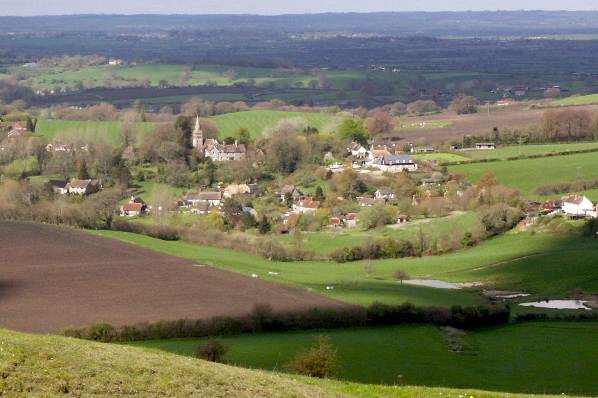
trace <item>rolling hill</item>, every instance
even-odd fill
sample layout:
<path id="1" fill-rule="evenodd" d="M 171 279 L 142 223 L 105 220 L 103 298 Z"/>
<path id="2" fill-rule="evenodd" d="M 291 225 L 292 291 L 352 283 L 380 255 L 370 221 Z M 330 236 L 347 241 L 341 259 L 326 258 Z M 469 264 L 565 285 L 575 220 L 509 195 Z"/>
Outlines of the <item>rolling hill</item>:
<path id="1" fill-rule="evenodd" d="M 0 391 L 6 396 L 14 397 L 27 396 L 52 397 L 58 396 L 99 397 L 117 396 L 172 397 L 313 397 L 395 397 L 408 398 L 438 396 L 451 398 L 462 397 L 488 398 L 501 397 L 522 398 L 528 395 L 484 392 L 472 390 L 454 390 L 438 388 L 381 386 L 346 383 L 328 380 L 318 380 L 295 376 L 286 376 L 270 372 L 247 370 L 164 353 L 129 347 L 91 342 L 56 336 L 29 335 L 0 329 Z"/>

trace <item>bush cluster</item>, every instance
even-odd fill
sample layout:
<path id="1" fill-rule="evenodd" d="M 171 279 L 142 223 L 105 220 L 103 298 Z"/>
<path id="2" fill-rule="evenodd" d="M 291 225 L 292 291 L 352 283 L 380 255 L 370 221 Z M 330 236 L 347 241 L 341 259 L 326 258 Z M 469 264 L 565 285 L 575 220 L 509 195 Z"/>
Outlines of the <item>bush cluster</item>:
<path id="1" fill-rule="evenodd" d="M 591 180 L 587 181 L 560 182 L 558 183 L 545 185 L 537 188 L 534 192 L 539 195 L 544 195 L 561 194 L 571 192 L 576 192 L 598 188 L 598 180 Z"/>
<path id="2" fill-rule="evenodd" d="M 330 254 L 330 258 L 335 261 L 341 263 L 366 259 L 395 258 L 400 258 L 414 256 L 415 252 L 413 244 L 407 240 L 396 240 L 389 238 L 381 238 L 375 240 L 369 241 L 359 246 L 340 248 Z"/>
<path id="3" fill-rule="evenodd" d="M 185 319 L 152 323 L 143 323 L 131 326 L 115 327 L 104 323 L 81 329 L 70 329 L 63 331 L 66 336 L 106 342 L 120 342 L 156 339 L 192 338 L 262 332 L 278 332 L 296 330 L 330 329 L 414 323 L 421 323 L 455 327 L 465 329 L 472 329 L 505 323 L 509 322 L 510 312 L 509 307 L 501 305 L 468 307 L 455 306 L 451 308 L 417 307 L 408 303 L 400 305 L 388 305 L 376 303 L 367 308 L 353 307 L 314 309 L 296 312 L 274 312 L 269 305 L 258 305 L 249 315 L 237 317 L 216 317 L 208 319 L 194 320 Z"/>
<path id="4" fill-rule="evenodd" d="M 143 224 L 137 223 L 131 223 L 124 220 L 115 220 L 112 224 L 112 229 L 118 231 L 140 234 L 163 240 L 171 241 L 175 241 L 180 239 L 179 231 L 176 228 L 164 225 Z"/>

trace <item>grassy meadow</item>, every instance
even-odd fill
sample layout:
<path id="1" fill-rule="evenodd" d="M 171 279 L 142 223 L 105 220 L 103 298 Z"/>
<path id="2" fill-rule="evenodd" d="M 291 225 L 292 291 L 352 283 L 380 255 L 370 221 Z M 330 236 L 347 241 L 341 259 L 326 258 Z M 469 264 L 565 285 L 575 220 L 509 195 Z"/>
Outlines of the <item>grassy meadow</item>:
<path id="1" fill-rule="evenodd" d="M 499 183 L 517 189 L 527 198 L 538 198 L 534 190 L 541 186 L 576 180 L 589 180 L 598 179 L 598 170 L 595 166 L 598 153 L 583 153 L 568 155 L 542 158 L 468 164 L 457 165 L 448 167 L 451 173 L 463 173 L 470 181 L 475 183 L 481 175 L 487 172 L 493 172 Z"/>
<path id="2" fill-rule="evenodd" d="M 598 293 L 598 270 L 595 266 L 595 259 L 598 252 L 598 242 L 591 238 L 523 233 L 511 233 L 485 241 L 476 247 L 444 255 L 417 258 L 375 260 L 340 264 L 328 261 L 277 262 L 268 260 L 256 255 L 225 249 L 197 245 L 181 241 L 169 242 L 135 234 L 112 231 L 90 231 L 98 235 L 115 239 L 200 263 L 247 275 L 257 274 L 259 278 L 310 290 L 339 300 L 362 305 L 369 305 L 376 301 L 392 304 L 411 302 L 417 305 L 439 305 L 444 306 L 456 304 L 468 305 L 486 301 L 476 288 L 456 290 L 440 289 L 403 284 L 393 279 L 392 275 L 398 270 L 405 272 L 412 278 L 438 279 L 450 282 L 482 282 L 485 288 L 522 291 L 532 294 L 524 299 L 566 298 L 576 287 L 588 293 Z"/>
<path id="3" fill-rule="evenodd" d="M 548 106 L 570 106 L 589 105 L 598 104 L 598 94 L 592 94 L 588 95 L 584 95 L 567 97 L 568 98 L 559 99 L 551 101 L 546 104 Z"/>
<path id="4" fill-rule="evenodd" d="M 598 393 L 595 377 L 598 365 L 594 359 L 598 354 L 598 322 L 535 322 L 489 328 L 456 335 L 433 326 L 407 325 L 388 327 L 250 335 L 221 338 L 230 349 L 226 358 L 233 364 L 247 367 L 281 371 L 298 351 L 310 346 L 317 335 L 326 335 L 337 350 L 339 361 L 338 377 L 352 382 L 409 385 L 419 385 L 464 388 L 485 388 L 493 390 L 527 393 L 540 393 L 594 395 Z M 205 339 L 175 339 L 132 343 L 132 345 L 161 350 L 184 355 L 193 355 L 195 350 Z M 449 343 L 458 348 L 457 352 L 450 350 Z"/>
<path id="5" fill-rule="evenodd" d="M 0 388 L 4 395 L 11 397 L 30 395 L 49 397 L 70 395 L 77 396 L 113 396 L 117 395 L 175 397 L 185 396 L 208 397 L 302 397 L 411 398 L 431 397 L 456 398 L 470 397 L 481 398 L 525 398 L 531 395 L 481 391 L 472 389 L 453 389 L 428 387 L 368 385 L 335 380 L 323 380 L 263 371 L 243 369 L 146 349 L 85 341 L 50 335 L 36 335 L 0 330 L 0 366 L 3 370 Z"/>
<path id="6" fill-rule="evenodd" d="M 335 120 L 335 116 L 327 113 L 305 112 L 292 112 L 269 110 L 254 110 L 250 111 L 240 112 L 219 115 L 212 118 L 220 131 L 221 137 L 233 136 L 239 129 L 244 128 L 248 129 L 252 138 L 257 138 L 261 136 L 266 129 L 276 126 L 281 120 L 287 119 L 298 118 L 304 119 L 307 124 L 320 130 L 325 130 L 330 128 L 334 128 Z"/>
<path id="7" fill-rule="evenodd" d="M 344 247 L 356 246 L 373 239 L 387 237 L 395 239 L 411 239 L 418 235 L 420 231 L 430 239 L 448 234 L 453 230 L 465 231 L 470 230 L 476 225 L 477 217 L 474 212 L 459 214 L 440 218 L 416 220 L 411 222 L 393 227 L 386 227 L 368 231 L 363 231 L 358 228 L 350 229 L 345 229 L 317 232 L 302 232 L 301 237 L 301 242 L 303 249 L 314 252 L 319 255 L 325 255 Z M 276 237 L 279 241 L 288 245 L 296 245 L 297 236 L 284 235 Z"/>

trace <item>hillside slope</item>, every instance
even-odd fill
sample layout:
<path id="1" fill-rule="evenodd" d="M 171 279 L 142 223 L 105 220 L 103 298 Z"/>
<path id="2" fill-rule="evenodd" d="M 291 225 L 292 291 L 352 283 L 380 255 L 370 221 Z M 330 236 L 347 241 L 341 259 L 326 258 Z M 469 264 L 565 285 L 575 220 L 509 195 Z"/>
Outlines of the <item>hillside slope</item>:
<path id="1" fill-rule="evenodd" d="M 93 397 L 115 396 L 172 397 L 190 396 L 195 397 L 340 397 L 344 396 L 365 397 L 428 397 L 432 396 L 489 398 L 494 397 L 524 397 L 525 395 L 411 387 L 390 387 L 350 384 L 333 381 L 322 381 L 258 371 L 247 370 L 184 357 L 117 345 L 103 344 L 55 336 L 29 335 L 0 329 L 0 395 L 11 397 L 31 396 L 40 397 L 66 396 Z"/>

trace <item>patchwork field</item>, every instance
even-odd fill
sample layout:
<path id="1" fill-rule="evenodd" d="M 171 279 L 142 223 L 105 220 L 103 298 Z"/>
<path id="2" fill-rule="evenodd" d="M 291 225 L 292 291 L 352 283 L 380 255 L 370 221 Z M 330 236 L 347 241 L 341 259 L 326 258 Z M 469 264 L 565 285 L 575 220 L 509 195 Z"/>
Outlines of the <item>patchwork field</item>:
<path id="1" fill-rule="evenodd" d="M 96 231 L 98 235 L 113 238 L 153 250 L 247 275 L 257 274 L 259 278 L 310 289 L 338 300 L 361 305 L 369 305 L 376 301 L 393 304 L 409 301 L 417 305 L 465 305 L 485 302 L 478 288 L 454 290 L 415 286 L 398 282 L 391 276 L 399 269 L 413 278 L 436 279 L 451 282 L 482 282 L 485 289 L 514 290 L 526 292 L 532 295 L 524 299 L 566 298 L 576 287 L 590 294 L 598 294 L 598 269 L 595 265 L 595 259 L 598 252 L 598 242 L 592 238 L 522 233 L 512 233 L 489 240 L 473 248 L 445 255 L 417 258 L 378 260 L 339 264 L 327 261 L 275 262 L 255 255 L 224 249 L 196 245 L 180 241 L 168 242 L 134 234 L 110 231 Z"/>
<path id="2" fill-rule="evenodd" d="M 252 138 L 257 138 L 261 136 L 265 129 L 275 127 L 279 121 L 284 119 L 297 118 L 304 119 L 307 124 L 320 130 L 330 128 L 334 128 L 335 119 L 334 115 L 325 113 L 305 112 L 291 112 L 267 110 L 255 110 L 251 111 L 231 113 L 217 116 L 212 118 L 219 129 L 221 137 L 233 136 L 241 128 L 245 128 L 249 130 Z"/>
<path id="3" fill-rule="evenodd" d="M 317 335 L 326 335 L 337 350 L 340 365 L 339 378 L 346 380 L 367 383 L 438 386 L 464 388 L 487 388 L 492 390 L 513 392 L 594 395 L 598 394 L 598 387 L 595 382 L 598 365 L 594 359 L 598 356 L 598 322 L 536 322 L 489 328 L 463 334 L 444 331 L 436 327 L 412 325 L 359 329 L 254 335 L 222 338 L 223 342 L 231 348 L 226 358 L 233 364 L 254 368 L 273 370 L 283 369 L 298 351 L 310 346 Z M 137 342 L 132 345 L 162 350 L 190 356 L 205 339 L 176 339 L 170 340 Z"/>
<path id="4" fill-rule="evenodd" d="M 463 173 L 471 182 L 476 182 L 483 173 L 490 172 L 494 173 L 499 183 L 518 189 L 523 195 L 529 198 L 537 197 L 533 190 L 541 186 L 569 181 L 582 180 L 592 180 L 598 178 L 598 170 L 595 166 L 598 153 L 583 153 L 570 155 L 531 159 L 457 165 L 448 167 L 451 173 Z"/>
<path id="5" fill-rule="evenodd" d="M 523 101 L 510 106 L 499 108 L 491 108 L 489 113 L 484 107 L 477 114 L 465 115 L 458 115 L 450 111 L 446 111 L 434 115 L 415 117 L 403 117 L 401 123 L 418 127 L 400 129 L 397 133 L 392 134 L 394 140 L 398 143 L 412 142 L 418 144 L 444 144 L 452 140 L 459 140 L 465 135 L 477 135 L 490 133 L 496 127 L 502 130 L 516 128 L 523 129 L 530 126 L 538 126 L 545 110 L 538 107 L 531 108 L 538 102 Z M 598 105 L 583 105 L 578 108 L 598 112 Z M 443 127 L 420 127 L 422 123 L 430 126 L 434 126 L 440 123 Z"/>
<path id="6" fill-rule="evenodd" d="M 336 306 L 341 304 L 327 298 L 300 290 L 208 267 L 201 267 L 194 263 L 71 229 L 25 223 L 0 222 L 0 240 L 2 247 L 0 285 L 0 326 L 24 331 L 45 332 L 60 331 L 70 326 L 88 326 L 101 321 L 119 325 L 127 325 L 147 321 L 174 320 L 182 318 L 204 318 L 223 315 L 241 315 L 250 312 L 257 303 L 269 303 L 275 308 L 287 310 L 312 308 L 318 306 Z"/>

